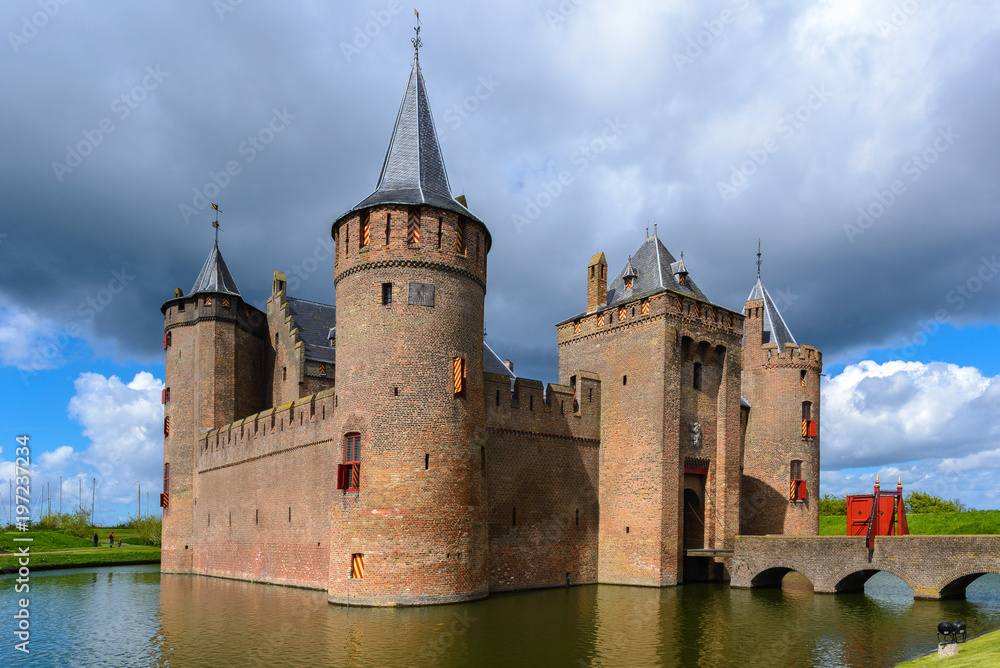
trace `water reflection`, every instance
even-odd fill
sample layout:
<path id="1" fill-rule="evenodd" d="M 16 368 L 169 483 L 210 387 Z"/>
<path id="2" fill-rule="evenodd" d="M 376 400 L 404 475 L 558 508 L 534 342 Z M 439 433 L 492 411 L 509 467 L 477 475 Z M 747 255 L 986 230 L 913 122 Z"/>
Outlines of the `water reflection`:
<path id="1" fill-rule="evenodd" d="M 709 583 L 659 590 L 633 587 L 589 586 L 498 595 L 484 601 L 446 606 L 395 609 L 345 608 L 327 604 L 325 593 L 211 578 L 160 574 L 148 566 L 91 572 L 69 571 L 32 575 L 32 655 L 16 665 L 31 666 L 430 666 L 793 666 L 887 666 L 934 647 L 937 622 L 964 618 L 973 633 L 1000 626 L 1000 576 L 983 577 L 969 588 L 969 601 L 914 601 L 909 588 L 895 577 L 881 573 L 868 582 L 865 594 L 813 595 L 809 582 L 791 573 L 780 590 L 735 590 Z M 0 654 L 0 664 L 11 665 L 9 644 Z"/>

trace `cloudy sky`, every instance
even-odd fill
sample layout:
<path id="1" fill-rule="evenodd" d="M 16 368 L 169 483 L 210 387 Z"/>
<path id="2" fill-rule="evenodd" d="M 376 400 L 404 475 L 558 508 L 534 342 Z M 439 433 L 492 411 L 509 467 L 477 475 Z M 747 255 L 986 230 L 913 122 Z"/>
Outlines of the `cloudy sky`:
<path id="1" fill-rule="evenodd" d="M 757 240 L 762 238 L 764 279 L 796 338 L 824 351 L 826 372 L 822 427 L 823 492 L 869 490 L 875 472 L 979 508 L 1000 508 L 1000 358 L 999 209 L 1000 12 L 995 2 L 948 3 L 913 0 L 839 0 L 829 2 L 544 0 L 537 2 L 423 2 L 421 61 L 453 189 L 493 231 L 486 322 L 489 342 L 521 375 L 556 381 L 555 323 L 584 309 L 586 261 L 602 250 L 616 272 L 652 226 L 715 303 L 739 310 L 754 281 Z M 210 201 L 223 208 L 220 246 L 245 298 L 263 307 L 273 269 L 285 270 L 296 297 L 333 302 L 332 264 L 310 261 L 334 219 L 373 191 L 412 60 L 413 7 L 395 2 L 256 4 L 227 0 L 159 4 L 70 0 L 10 0 L 1 7 L 4 151 L 0 152 L 0 480 L 11 478 L 15 436 L 30 434 L 38 483 L 50 482 L 54 508 L 62 475 L 64 510 L 80 501 L 96 477 L 97 519 L 111 521 L 133 511 L 139 486 L 156 500 L 162 459 L 160 390 L 163 376 L 161 305 L 177 287 L 189 290 L 212 244 Z"/>

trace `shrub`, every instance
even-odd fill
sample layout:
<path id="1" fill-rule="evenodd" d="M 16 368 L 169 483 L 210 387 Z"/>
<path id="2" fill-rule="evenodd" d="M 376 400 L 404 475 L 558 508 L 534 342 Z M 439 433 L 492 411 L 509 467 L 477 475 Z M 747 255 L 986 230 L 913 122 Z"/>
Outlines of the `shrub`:
<path id="1" fill-rule="evenodd" d="M 957 512 L 965 511 L 966 507 L 958 499 L 950 500 L 943 499 L 924 492 L 912 491 L 905 496 L 905 505 L 908 512 L 920 514 L 921 513 L 927 514 Z"/>
<path id="2" fill-rule="evenodd" d="M 819 501 L 819 512 L 820 516 L 835 516 L 846 515 L 846 496 L 836 497 L 832 495 L 824 494 Z"/>
<path id="3" fill-rule="evenodd" d="M 136 530 L 138 537 L 144 545 L 161 546 L 162 520 L 161 516 L 147 516 L 140 518 L 136 518 L 129 516 L 129 526 Z"/>
<path id="4" fill-rule="evenodd" d="M 76 537 L 90 539 L 94 533 L 94 529 L 90 521 L 90 511 L 80 506 L 71 514 L 64 514 L 63 518 L 62 528 L 66 534 Z"/>

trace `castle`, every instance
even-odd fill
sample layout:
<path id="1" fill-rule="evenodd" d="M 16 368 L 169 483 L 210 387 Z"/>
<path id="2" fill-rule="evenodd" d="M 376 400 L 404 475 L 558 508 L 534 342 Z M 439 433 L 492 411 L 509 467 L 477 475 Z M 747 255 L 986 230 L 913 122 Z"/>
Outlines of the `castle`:
<path id="1" fill-rule="evenodd" d="M 588 583 L 664 586 L 695 580 L 726 580 L 736 534 L 815 534 L 818 530 L 820 351 L 796 342 L 759 277 L 741 313 L 713 303 L 656 235 L 648 236 L 611 281 L 603 252 L 586 266 L 586 310 L 558 323 L 559 384 L 521 378 L 484 343 L 484 301 L 491 236 L 486 224 L 451 192 L 420 67 L 415 57 L 376 190 L 333 223 L 335 307 L 288 296 L 284 274 L 275 272 L 266 313 L 244 301 L 216 243 L 191 291 L 164 303 L 165 390 L 162 572 L 209 575 L 327 590 L 329 602 L 377 606 L 434 604 L 477 599 L 498 591 Z"/>

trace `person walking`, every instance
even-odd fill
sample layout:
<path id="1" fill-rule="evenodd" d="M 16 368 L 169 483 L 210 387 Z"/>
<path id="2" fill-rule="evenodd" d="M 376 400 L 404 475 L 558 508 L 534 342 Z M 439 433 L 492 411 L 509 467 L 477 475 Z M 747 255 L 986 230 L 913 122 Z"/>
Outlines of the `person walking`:
<path id="1" fill-rule="evenodd" d="M 113 533 L 109 533 L 109 548 L 113 548 L 114 546 L 114 538 Z"/>
<path id="2" fill-rule="evenodd" d="M 93 536 L 93 543 L 95 548 L 97 548 L 98 547 L 99 539 L 98 535 L 95 531 L 95 533 Z"/>

